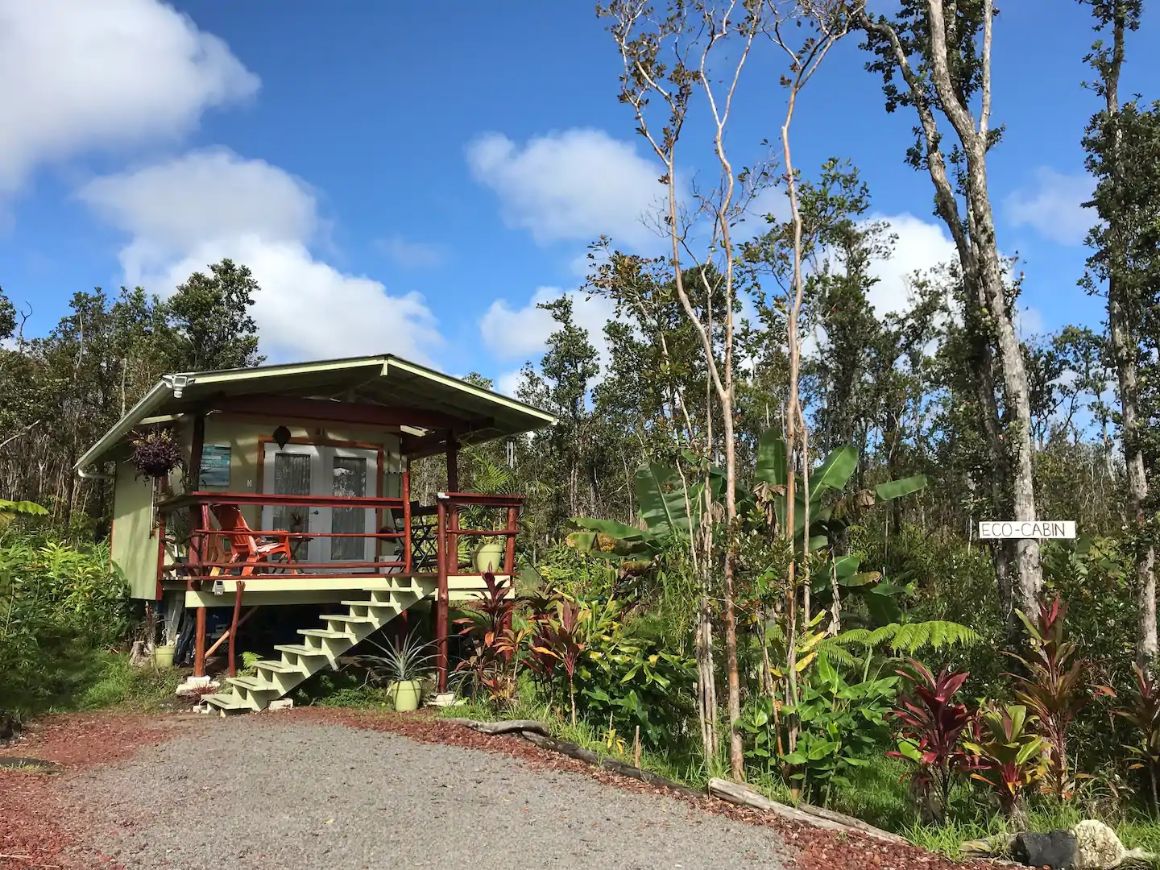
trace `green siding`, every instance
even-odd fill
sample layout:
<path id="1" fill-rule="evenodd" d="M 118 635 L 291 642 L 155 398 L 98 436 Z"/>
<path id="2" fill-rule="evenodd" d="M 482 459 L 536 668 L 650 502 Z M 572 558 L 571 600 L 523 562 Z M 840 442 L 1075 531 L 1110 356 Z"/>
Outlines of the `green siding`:
<path id="1" fill-rule="evenodd" d="M 112 533 L 112 558 L 123 572 L 130 586 L 132 597 L 142 599 L 155 599 L 156 593 L 157 539 L 152 533 L 152 482 L 148 478 L 136 477 L 135 470 L 128 461 L 117 462 L 114 498 L 114 513 Z"/>

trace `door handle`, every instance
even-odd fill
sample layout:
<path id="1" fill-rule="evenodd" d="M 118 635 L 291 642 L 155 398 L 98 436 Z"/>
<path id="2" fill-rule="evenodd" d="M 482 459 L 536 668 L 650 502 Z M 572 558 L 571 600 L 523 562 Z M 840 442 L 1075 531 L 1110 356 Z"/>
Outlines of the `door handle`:
<path id="1" fill-rule="evenodd" d="M 319 510 L 316 509 L 312 511 L 313 516 L 314 515 L 318 515 L 319 514 Z"/>

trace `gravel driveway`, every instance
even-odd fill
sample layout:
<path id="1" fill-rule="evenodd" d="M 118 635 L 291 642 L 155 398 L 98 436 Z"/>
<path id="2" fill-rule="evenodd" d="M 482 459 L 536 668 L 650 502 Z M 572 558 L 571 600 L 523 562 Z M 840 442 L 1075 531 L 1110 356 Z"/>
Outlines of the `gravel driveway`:
<path id="1" fill-rule="evenodd" d="M 87 816 L 90 836 L 113 861 L 125 867 L 219 868 L 223 866 L 296 868 L 427 867 L 520 868 L 557 867 L 612 868 L 781 868 L 781 844 L 771 830 L 737 823 L 668 797 L 625 791 L 577 774 L 531 769 L 518 760 L 476 750 L 416 742 L 400 736 L 333 724 L 271 721 L 267 716 L 239 716 L 215 721 L 116 764 L 90 769 L 71 780 L 68 801 Z"/>

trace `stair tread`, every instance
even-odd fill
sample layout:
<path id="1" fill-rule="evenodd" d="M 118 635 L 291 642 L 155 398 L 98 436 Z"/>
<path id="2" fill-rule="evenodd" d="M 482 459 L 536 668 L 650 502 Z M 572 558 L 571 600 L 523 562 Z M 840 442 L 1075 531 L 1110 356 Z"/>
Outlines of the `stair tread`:
<path id="1" fill-rule="evenodd" d="M 358 600 L 344 600 L 339 603 L 348 606 L 355 606 L 381 608 L 398 608 L 399 604 L 394 601 L 380 601 Z"/>
<path id="2" fill-rule="evenodd" d="M 338 632 L 326 629 L 311 628 L 313 629 L 298 629 L 297 633 L 307 636 L 324 638 L 329 639 L 339 639 L 348 638 L 349 636 L 342 632 Z"/>
<path id="3" fill-rule="evenodd" d="M 317 656 L 327 656 L 326 652 L 322 650 L 300 644 L 281 644 L 274 647 L 277 651 L 287 652 L 298 655 Z"/>
<path id="4" fill-rule="evenodd" d="M 273 684 L 267 683 L 254 677 L 233 677 L 226 680 L 227 683 L 234 686 L 240 686 L 252 691 L 267 691 L 281 693 L 281 689 Z"/>
<path id="5" fill-rule="evenodd" d="M 279 673 L 301 673 L 300 669 L 295 666 L 289 665 L 282 661 L 276 660 L 260 660 L 255 664 L 259 668 Z"/>
<path id="6" fill-rule="evenodd" d="M 340 614 L 324 614 L 319 617 L 324 621 L 329 621 L 359 623 L 370 623 L 374 622 L 373 618 L 365 616 L 359 616 Z"/>
<path id="7" fill-rule="evenodd" d="M 232 693 L 215 693 L 202 696 L 202 701 L 224 709 L 248 709 L 248 706 L 236 694 Z"/>

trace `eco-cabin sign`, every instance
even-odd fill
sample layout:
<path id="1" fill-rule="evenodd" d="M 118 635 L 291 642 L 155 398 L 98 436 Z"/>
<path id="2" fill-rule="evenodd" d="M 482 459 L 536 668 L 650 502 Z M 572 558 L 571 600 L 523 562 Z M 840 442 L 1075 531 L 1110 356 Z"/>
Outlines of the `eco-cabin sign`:
<path id="1" fill-rule="evenodd" d="M 201 487 L 228 487 L 230 483 L 230 469 L 231 449 L 229 445 L 204 445 L 202 453 L 199 483 Z"/>
<path id="2" fill-rule="evenodd" d="M 984 539 L 1074 539 L 1076 535 L 1076 521 L 979 521 L 979 538 Z"/>

